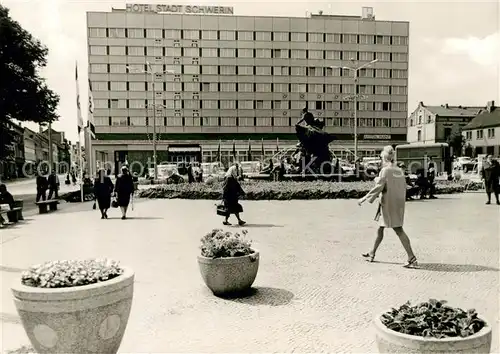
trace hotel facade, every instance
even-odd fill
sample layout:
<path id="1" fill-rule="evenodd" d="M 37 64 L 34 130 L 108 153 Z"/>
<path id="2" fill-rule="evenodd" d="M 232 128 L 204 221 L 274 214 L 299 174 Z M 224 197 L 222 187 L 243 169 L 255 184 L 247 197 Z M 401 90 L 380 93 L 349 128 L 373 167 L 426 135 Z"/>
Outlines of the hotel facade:
<path id="1" fill-rule="evenodd" d="M 364 95 L 357 104 L 359 155 L 366 156 L 377 155 L 384 145 L 405 143 L 407 114 L 409 22 L 375 20 L 369 8 L 364 8 L 364 16 L 338 16 L 315 14 L 304 17 L 235 16 L 232 8 L 222 7 L 155 5 L 128 5 L 123 9 L 114 9 L 110 12 L 87 12 L 89 67 L 89 78 L 93 91 L 96 138 L 91 145 L 98 161 L 145 161 L 152 158 L 154 116 L 156 120 L 157 161 L 216 161 L 220 150 L 222 159 L 227 159 L 235 152 L 240 161 L 247 160 L 250 151 L 253 160 L 271 156 L 278 151 L 296 146 L 295 126 L 305 106 L 317 117 L 325 120 L 327 132 L 334 134 L 337 140 L 330 145 L 336 156 L 347 156 L 354 145 L 354 120 L 353 93 Z M 352 70 L 330 68 L 363 64 L 378 59 L 372 66 L 360 70 L 356 86 Z"/>

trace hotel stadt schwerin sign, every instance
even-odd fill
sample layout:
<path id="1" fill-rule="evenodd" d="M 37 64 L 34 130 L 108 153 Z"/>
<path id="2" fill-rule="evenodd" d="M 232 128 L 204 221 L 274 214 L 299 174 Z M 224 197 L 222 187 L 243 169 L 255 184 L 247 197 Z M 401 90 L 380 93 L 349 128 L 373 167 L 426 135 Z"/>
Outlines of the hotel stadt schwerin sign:
<path id="1" fill-rule="evenodd" d="M 165 13 L 188 14 L 216 14 L 233 15 L 234 11 L 233 7 L 219 6 L 208 6 L 186 5 L 174 5 L 152 4 L 126 4 L 126 11 L 132 13 Z"/>

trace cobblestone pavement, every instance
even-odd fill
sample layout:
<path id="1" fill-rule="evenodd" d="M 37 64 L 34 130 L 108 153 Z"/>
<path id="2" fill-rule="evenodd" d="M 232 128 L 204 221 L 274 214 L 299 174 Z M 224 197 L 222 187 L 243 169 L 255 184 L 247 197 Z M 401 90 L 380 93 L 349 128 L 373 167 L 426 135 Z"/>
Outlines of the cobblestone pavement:
<path id="1" fill-rule="evenodd" d="M 359 208 L 354 200 L 295 201 L 285 202 L 243 202 L 249 233 L 261 255 L 260 269 L 255 284 L 257 295 L 246 299 L 225 300 L 214 297 L 205 287 L 200 276 L 196 260 L 199 250 L 199 238 L 212 228 L 221 226 L 212 201 L 164 200 L 138 201 L 129 220 L 100 220 L 98 212 L 86 211 L 35 216 L 24 226 L 0 231 L 7 233 L 1 248 L 3 349 L 16 348 L 28 342 L 16 314 L 8 286 L 19 277 L 21 269 L 46 260 L 94 257 L 112 257 L 136 270 L 136 284 L 134 302 L 126 333 L 120 351 L 124 353 L 180 352 L 376 352 L 371 322 L 375 314 L 410 300 L 447 299 L 451 305 L 476 309 L 491 321 L 494 335 L 492 352 L 498 352 L 499 274 L 499 235 L 500 209 L 495 205 L 485 206 L 483 194 L 442 196 L 436 201 L 415 201 L 407 204 L 406 228 L 421 263 L 421 270 L 402 269 L 405 255 L 394 232 L 388 231 L 378 255 L 379 263 L 366 263 L 359 255 L 370 249 L 376 228 L 374 220 L 375 204 Z M 48 231 L 42 235 L 35 231 L 40 229 Z"/>

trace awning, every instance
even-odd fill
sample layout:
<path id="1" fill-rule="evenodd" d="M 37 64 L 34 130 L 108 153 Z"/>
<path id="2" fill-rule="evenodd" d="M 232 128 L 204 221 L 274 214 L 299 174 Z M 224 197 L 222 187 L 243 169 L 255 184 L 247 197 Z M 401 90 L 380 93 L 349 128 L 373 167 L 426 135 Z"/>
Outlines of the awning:
<path id="1" fill-rule="evenodd" d="M 173 146 L 169 146 L 168 148 L 168 152 L 201 152 L 201 147 L 191 147 Z"/>

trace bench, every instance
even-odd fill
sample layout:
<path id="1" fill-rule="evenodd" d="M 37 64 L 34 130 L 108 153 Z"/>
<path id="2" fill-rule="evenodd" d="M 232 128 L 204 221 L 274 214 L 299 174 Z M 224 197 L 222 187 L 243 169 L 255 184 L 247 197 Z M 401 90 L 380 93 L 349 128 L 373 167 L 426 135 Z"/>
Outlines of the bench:
<path id="1" fill-rule="evenodd" d="M 14 200 L 14 206 L 13 204 L 14 209 L 17 209 L 17 216 L 18 220 L 24 220 L 23 214 L 23 210 L 24 202 L 23 200 Z"/>
<path id="2" fill-rule="evenodd" d="M 17 222 L 23 219 L 19 219 L 19 212 L 23 213 L 22 212 L 22 208 L 17 207 L 10 210 L 0 210 L 0 223 L 2 227 L 5 226 L 10 225 Z M 8 223 L 3 216 L 6 215 L 8 219 Z"/>
<path id="3" fill-rule="evenodd" d="M 59 203 L 59 201 L 55 199 L 53 199 L 51 200 L 41 201 L 34 203 L 38 206 L 39 210 L 39 214 L 45 214 L 49 212 L 50 211 L 54 211 L 58 210 L 57 207 L 57 206 Z"/>

